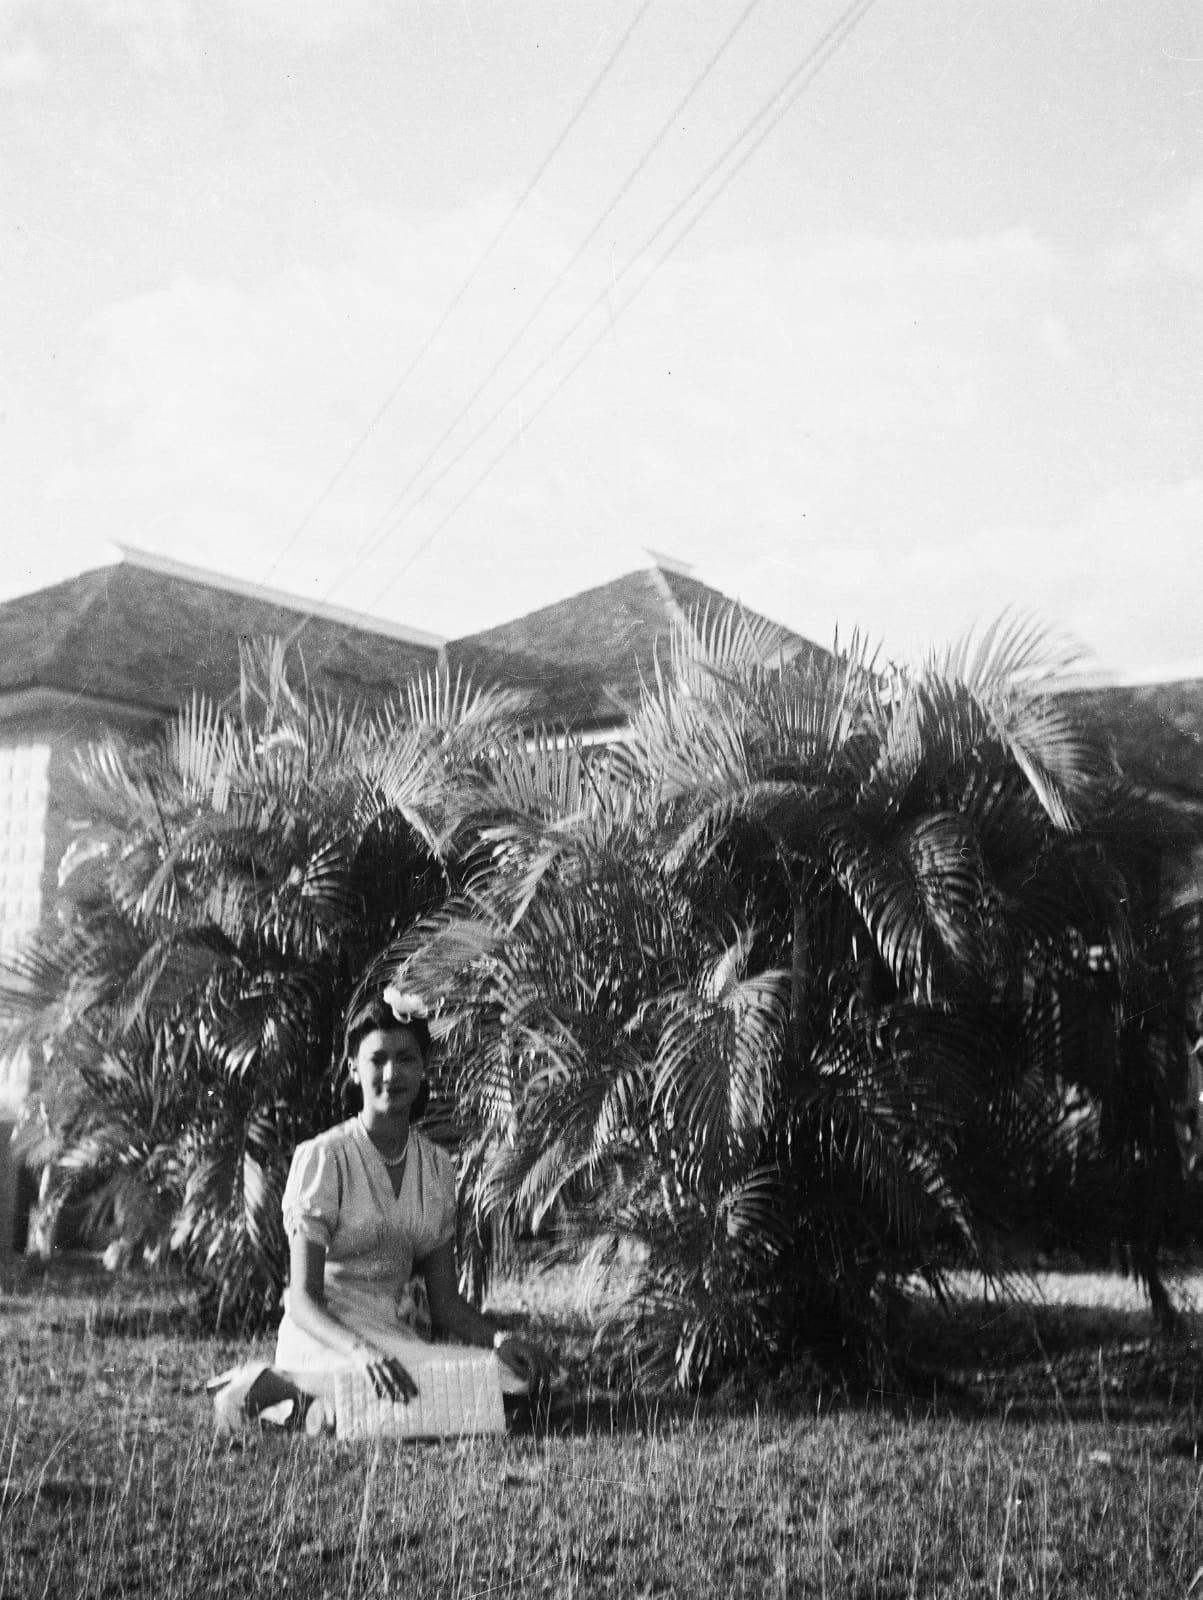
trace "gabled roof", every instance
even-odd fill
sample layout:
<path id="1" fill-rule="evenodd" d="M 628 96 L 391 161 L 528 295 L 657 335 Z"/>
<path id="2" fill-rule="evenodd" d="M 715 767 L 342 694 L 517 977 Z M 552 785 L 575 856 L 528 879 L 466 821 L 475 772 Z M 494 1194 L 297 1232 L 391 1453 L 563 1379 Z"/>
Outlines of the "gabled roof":
<path id="1" fill-rule="evenodd" d="M 271 635 L 286 638 L 300 630 L 299 646 L 312 686 L 338 697 L 380 703 L 416 673 L 432 670 L 444 657 L 451 669 L 468 671 L 475 680 L 527 691 L 536 718 L 583 732 L 619 726 L 666 655 L 673 626 L 721 617 L 733 602 L 667 559 L 446 646 L 434 635 L 263 588 L 127 548 L 116 563 L 0 604 L 0 702 L 14 708 L 42 697 L 66 697 L 111 710 L 168 713 L 195 690 L 221 700 L 238 688 L 240 640 Z M 1175 682 L 1078 690 L 1073 698 L 1110 728 L 1121 765 L 1136 781 L 1188 801 L 1193 809 L 1203 804 L 1203 678 Z M 812 658 L 825 652 L 806 639 L 744 607 L 751 624 L 768 628 L 787 659 Z"/>
<path id="2" fill-rule="evenodd" d="M 195 690 L 221 701 L 239 686 L 239 640 L 268 635 L 287 637 L 304 624 L 298 644 L 313 686 L 337 697 L 380 702 L 414 674 L 437 666 L 441 640 L 330 606 L 312 611 L 303 601 L 158 558 L 123 550 L 120 560 L 53 586 L 0 604 L 0 696 L 17 697 L 24 691 L 55 691 L 84 699 L 168 713 Z"/>
<path id="3" fill-rule="evenodd" d="M 1203 679 L 1194 678 L 1173 682 L 1079 690 L 1074 699 L 1109 729 L 1122 768 L 1135 782 L 1193 802 L 1203 801 Z"/>
<path id="4" fill-rule="evenodd" d="M 624 709 L 638 703 L 641 682 L 653 679 L 656 659 L 666 664 L 672 629 L 680 623 L 700 624 L 728 612 L 732 599 L 666 563 L 629 574 L 480 633 L 450 642 L 445 649 L 451 670 L 462 669 L 479 681 L 491 679 L 529 691 L 537 714 L 547 721 L 581 730 L 615 725 L 625 720 Z M 743 612 L 751 622 L 776 629 L 786 659 L 822 654 L 818 646 L 746 607 Z"/>

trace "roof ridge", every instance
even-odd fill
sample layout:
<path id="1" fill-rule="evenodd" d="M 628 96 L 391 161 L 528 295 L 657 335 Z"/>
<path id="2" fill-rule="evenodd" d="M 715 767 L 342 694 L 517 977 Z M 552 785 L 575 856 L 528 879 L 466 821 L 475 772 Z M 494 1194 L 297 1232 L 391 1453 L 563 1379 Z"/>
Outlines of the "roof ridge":
<path id="1" fill-rule="evenodd" d="M 658 562 L 649 569 L 655 586 L 661 597 L 667 604 L 670 614 L 677 623 L 687 628 L 693 628 L 690 620 L 677 598 L 662 567 Z"/>
<path id="2" fill-rule="evenodd" d="M 394 638 L 401 642 L 441 649 L 448 643 L 444 636 L 324 601 L 309 601 L 303 596 L 179 561 L 173 558 L 117 542 L 118 562 L 164 576 L 227 592 L 292 611 L 300 617 L 319 619 L 344 625 L 365 633 Z"/>
<path id="3" fill-rule="evenodd" d="M 696 622 L 703 622 L 714 614 L 736 614 L 758 618 L 792 637 L 801 638 L 789 627 L 747 605 L 740 596 L 731 596 L 691 572 L 676 572 L 671 568 L 658 573 L 678 614 L 692 630 L 696 631 Z M 677 595 L 670 574 L 683 580 L 702 592 L 702 596 L 693 600 L 689 610 Z"/>
<path id="4" fill-rule="evenodd" d="M 177 704 L 195 689 L 221 699 L 237 682 L 239 641 L 246 637 L 288 634 L 300 614 L 294 605 L 283 606 L 266 597 L 235 594 L 205 582 L 190 582 L 143 564 L 119 560 L 28 597 L 0 604 L 0 702 L 12 691 L 37 686 L 87 691 L 104 699 L 144 707 Z M 324 692 L 376 702 L 395 692 L 397 685 L 433 665 L 437 650 L 372 628 L 359 618 L 353 627 L 319 617 L 312 622 L 319 660 L 309 663 L 312 684 Z"/>

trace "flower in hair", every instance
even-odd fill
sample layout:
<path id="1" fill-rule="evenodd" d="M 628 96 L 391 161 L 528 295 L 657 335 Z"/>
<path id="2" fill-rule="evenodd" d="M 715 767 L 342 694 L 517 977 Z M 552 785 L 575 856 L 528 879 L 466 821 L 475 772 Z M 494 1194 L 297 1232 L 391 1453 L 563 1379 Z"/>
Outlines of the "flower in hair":
<path id="1" fill-rule="evenodd" d="M 424 1000 L 417 993 L 401 991 L 396 985 L 389 985 L 383 991 L 382 998 L 399 1024 L 405 1025 L 414 1020 L 428 1020 L 429 1010 Z"/>

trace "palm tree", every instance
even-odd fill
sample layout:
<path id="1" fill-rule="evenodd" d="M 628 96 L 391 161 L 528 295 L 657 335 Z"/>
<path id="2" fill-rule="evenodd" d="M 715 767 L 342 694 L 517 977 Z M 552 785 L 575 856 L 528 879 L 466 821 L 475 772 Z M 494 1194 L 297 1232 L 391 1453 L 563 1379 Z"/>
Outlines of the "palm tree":
<path id="1" fill-rule="evenodd" d="M 145 748 L 112 737 L 80 758 L 81 777 L 94 815 L 61 864 L 66 897 L 57 926 L 13 963 L 3 998 L 12 1021 L 10 1042 L 31 1045 L 50 1062 L 40 1087 L 54 1152 L 50 1200 L 55 1207 L 86 1195 L 93 1224 L 103 1224 L 121 1250 L 178 1261 L 210 1290 L 219 1308 L 255 1320 L 274 1309 L 284 1268 L 279 1199 L 291 1149 L 335 1115 L 335 1023 L 362 967 L 377 948 L 441 902 L 450 879 L 442 836 L 488 745 L 509 728 L 519 701 L 438 675 L 409 684 L 383 712 L 328 703 L 293 687 L 282 647 L 270 643 L 245 652 L 239 705 L 224 708 L 197 697 Z"/>
<path id="2" fill-rule="evenodd" d="M 1157 916 L 1138 897 L 1147 876 L 1126 840 L 1151 837 L 1152 802 L 1130 793 L 1100 737 L 1054 697 L 1056 663 L 1037 629 L 1007 622 L 910 672 L 879 670 L 861 643 L 808 662 L 787 660 L 784 635 L 735 611 L 682 628 L 620 746 L 595 754 L 551 739 L 500 746 L 459 837 L 473 869 L 453 902 L 386 952 L 447 1000 L 446 1028 L 466 1137 L 467 1257 L 481 1277 L 521 1232 L 553 1226 L 598 1265 L 624 1240 L 639 1245 L 641 1274 L 620 1315 L 623 1348 L 650 1374 L 689 1383 L 739 1357 L 879 1336 L 892 1295 L 917 1272 L 939 1290 L 956 1264 L 1005 1273 L 1007 1240 L 1064 1209 L 1066 1173 L 1078 1191 L 1123 1185 L 1140 1207 L 1127 1218 L 1095 1214 L 1095 1229 L 1125 1224 L 1139 1245 L 1137 1264 L 1156 1287 L 1155 1249 L 1172 1207 L 1177 1157 L 1168 1116 L 1166 1008 L 1182 978 L 1156 965 Z M 1110 1065 L 1085 1047 L 1110 1028 Z"/>

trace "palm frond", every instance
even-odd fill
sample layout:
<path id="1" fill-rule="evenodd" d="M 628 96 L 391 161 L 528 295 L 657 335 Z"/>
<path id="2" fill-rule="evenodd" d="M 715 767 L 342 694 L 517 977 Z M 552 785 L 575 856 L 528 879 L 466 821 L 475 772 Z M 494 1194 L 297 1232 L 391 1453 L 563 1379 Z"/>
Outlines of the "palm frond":
<path id="1" fill-rule="evenodd" d="M 461 669 L 453 675 L 446 668 L 412 677 L 404 688 L 402 702 L 410 726 L 455 739 L 457 745 L 477 748 L 525 711 L 528 697 L 521 692 L 495 685 L 476 685 Z"/>
<path id="2" fill-rule="evenodd" d="M 186 1000 L 197 1001 L 215 973 L 229 965 L 236 952 L 227 938 L 214 929 L 193 930 L 184 929 L 154 941 L 141 955 L 110 1000 L 115 1024 L 124 1034 L 141 1019 L 156 1020 L 170 1014 Z"/>
<path id="3" fill-rule="evenodd" d="M 195 801 L 204 801 L 220 812 L 225 810 L 239 769 L 238 751 L 233 730 L 223 712 L 205 697 L 195 693 L 180 709 L 165 734 L 165 757 L 187 797 Z"/>
<path id="4" fill-rule="evenodd" d="M 883 961 L 903 993 L 932 1002 L 948 959 L 971 971 L 983 965 L 977 932 L 985 910 L 986 886 L 983 865 L 974 836 L 961 816 L 935 813 L 905 829 L 885 849 L 855 830 L 833 824 L 826 832 L 832 874 L 848 896 L 873 939 Z"/>
<path id="5" fill-rule="evenodd" d="M 747 611 L 737 603 L 718 607 L 708 604 L 692 607 L 684 622 L 676 624 L 670 636 L 670 660 L 673 679 L 686 694 L 705 695 L 723 680 L 748 681 L 767 668 L 780 671 L 796 647 L 787 629 Z"/>
<path id="6" fill-rule="evenodd" d="M 777 971 L 742 975 L 751 944 L 742 942 L 723 954 L 694 991 L 669 992 L 660 1006 L 662 1020 L 654 1067 L 653 1104 L 667 1119 L 692 1170 L 721 1169 L 749 1156 L 756 1147 L 775 1085 L 788 1013 L 788 973 Z"/>
<path id="7" fill-rule="evenodd" d="M 1004 612 L 979 633 L 972 629 L 946 647 L 929 655 L 929 667 L 939 676 L 962 683 L 974 694 L 992 696 L 999 690 L 1029 689 L 1034 685 L 1053 687 L 1082 662 L 1083 649 L 1066 637 L 1055 634 L 1040 619 L 1018 612 Z"/>

